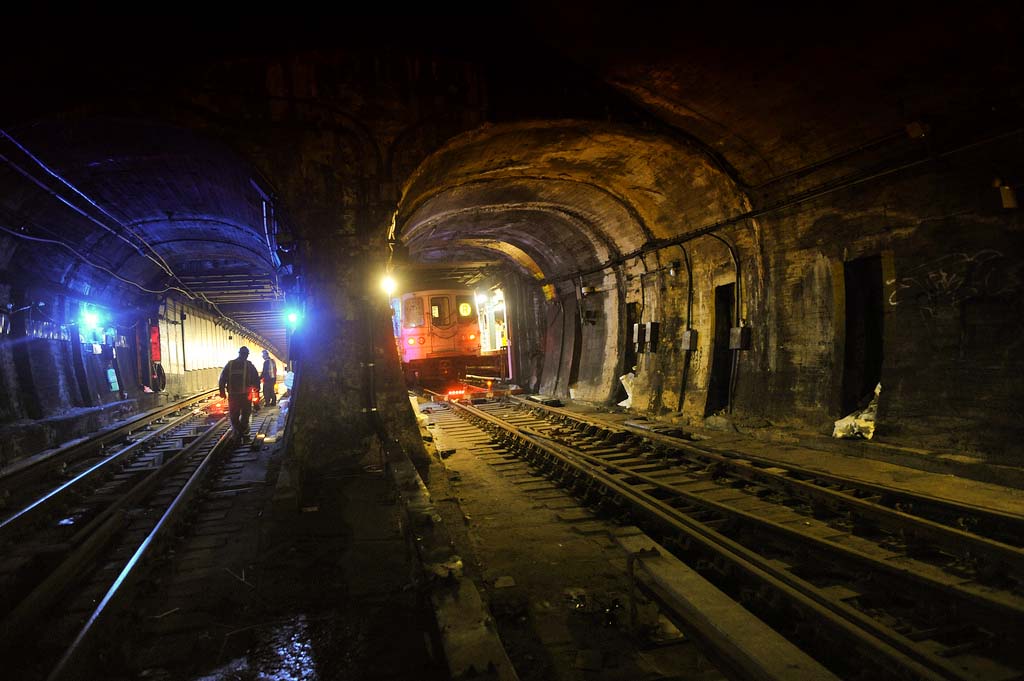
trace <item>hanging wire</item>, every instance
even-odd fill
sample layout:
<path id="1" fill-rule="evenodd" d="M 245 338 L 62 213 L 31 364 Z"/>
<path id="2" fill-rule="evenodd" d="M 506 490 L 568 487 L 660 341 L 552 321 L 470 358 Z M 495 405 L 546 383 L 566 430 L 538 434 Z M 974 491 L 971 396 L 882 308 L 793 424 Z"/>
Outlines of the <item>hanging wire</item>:
<path id="1" fill-rule="evenodd" d="M 0 225 L 0 231 L 7 233 L 15 237 L 29 241 L 57 245 L 67 250 L 88 265 L 102 271 L 120 281 L 130 285 L 144 292 L 159 295 L 174 291 L 181 294 L 190 300 L 202 300 L 211 306 L 211 307 L 222 320 L 233 325 L 237 325 L 239 329 L 244 330 L 244 334 L 252 337 L 259 342 L 270 348 L 270 342 L 254 331 L 241 326 L 222 311 L 216 303 L 211 300 L 203 293 L 194 294 L 188 291 L 178 287 L 169 286 L 162 289 L 151 289 L 131 280 L 121 276 L 112 270 L 102 265 L 97 264 L 68 244 L 58 240 L 36 237 L 21 233 Z"/>
<path id="2" fill-rule="evenodd" d="M 0 230 L 23 239 L 45 243 L 52 243 L 68 250 L 85 263 L 110 275 L 116 279 L 148 293 L 161 294 L 173 291 L 180 293 L 190 300 L 200 299 L 210 305 L 222 319 L 234 321 L 221 310 L 218 305 L 201 292 L 195 293 L 181 280 L 162 256 L 141 236 L 51 168 L 37 156 L 6 131 L 0 128 L 0 135 L 15 146 L 48 174 L 63 184 L 106 217 L 113 221 L 126 232 L 143 244 L 150 253 L 145 253 L 134 243 L 123 235 L 89 214 L 60 195 L 37 178 L 5 155 L 0 154 L 0 159 L 6 163 L 24 177 L 35 184 L 74 211 L 126 243 L 142 256 L 148 259 L 170 277 L 182 286 L 171 286 L 158 290 L 148 288 L 121 276 L 108 268 L 94 263 L 70 245 L 62 241 L 29 236 L 0 226 Z"/>
<path id="3" fill-rule="evenodd" d="M 105 209 L 52 169 L 5 130 L 0 129 L 0 135 L 8 140 L 47 173 L 66 186 L 101 213 L 111 219 L 124 230 L 144 245 L 153 255 L 147 255 L 142 253 L 138 246 L 122 235 L 88 214 L 59 195 L 4 155 L 0 155 L 3 160 L 14 168 L 21 174 L 54 196 L 66 205 L 127 243 L 151 260 L 160 267 L 170 276 L 175 276 L 169 265 L 147 241 L 128 226 L 123 223 Z"/>
<path id="4" fill-rule="evenodd" d="M 131 285 L 147 293 L 160 294 L 170 291 L 177 291 L 192 299 L 196 297 L 177 287 L 169 287 L 159 290 L 149 289 L 136 282 L 123 277 L 106 267 L 93 262 L 70 245 L 59 240 L 36 237 L 21 233 L 0 225 L 0 230 L 20 239 L 37 242 L 57 245 L 69 251 L 78 258 L 87 264 L 110 275 L 118 280 Z"/>

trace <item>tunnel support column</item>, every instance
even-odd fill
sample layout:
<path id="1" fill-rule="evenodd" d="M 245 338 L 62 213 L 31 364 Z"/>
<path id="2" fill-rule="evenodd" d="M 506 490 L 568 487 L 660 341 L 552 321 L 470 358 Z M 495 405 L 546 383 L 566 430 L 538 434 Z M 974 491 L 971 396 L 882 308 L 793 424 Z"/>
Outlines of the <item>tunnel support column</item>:
<path id="1" fill-rule="evenodd" d="M 370 433 L 369 420 L 364 412 L 366 401 L 362 362 L 367 336 L 357 297 L 365 287 L 358 278 L 363 270 L 359 263 L 366 256 L 356 248 L 354 238 L 318 239 L 305 249 L 308 259 L 305 264 L 305 313 L 301 328 L 297 329 L 292 340 L 291 357 L 297 368 L 294 390 L 291 441 L 288 464 L 293 483 L 297 485 L 298 501 L 301 507 L 318 507 L 321 484 L 325 476 L 355 465 L 359 459 L 359 445 Z"/>
<path id="2" fill-rule="evenodd" d="M 363 457 L 375 438 L 401 441 L 407 451 L 411 441 L 403 435 L 416 429 L 397 357 L 388 312 L 388 300 L 377 286 L 383 267 L 384 248 L 347 238 L 337 238 L 310 245 L 306 267 L 306 312 L 302 327 L 294 334 L 292 354 L 298 368 L 293 406 L 291 445 L 288 458 L 289 470 L 301 507 L 317 506 L 323 477 L 366 464 Z"/>

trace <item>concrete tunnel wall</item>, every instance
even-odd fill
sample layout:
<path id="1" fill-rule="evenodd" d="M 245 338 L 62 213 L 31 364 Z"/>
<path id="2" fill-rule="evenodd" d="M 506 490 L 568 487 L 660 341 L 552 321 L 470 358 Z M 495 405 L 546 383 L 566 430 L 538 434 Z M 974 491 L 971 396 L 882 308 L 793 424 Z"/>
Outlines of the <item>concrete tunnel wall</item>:
<path id="1" fill-rule="evenodd" d="M 872 116 L 843 118 L 844 110 L 792 84 L 785 91 L 746 85 L 747 64 L 739 58 L 723 66 L 743 76 L 694 73 L 695 66 L 666 62 L 654 67 L 609 64 L 610 86 L 627 96 L 628 105 L 601 89 L 593 118 L 549 118 L 581 111 L 558 99 L 543 119 L 500 110 L 489 123 L 481 68 L 430 69 L 414 59 L 360 61 L 343 54 L 307 53 L 280 60 L 255 57 L 210 63 L 175 101 L 114 99 L 94 106 L 169 122 L 222 141 L 258 170 L 288 212 L 307 306 L 320 317 L 319 340 L 307 336 L 304 361 L 309 363 L 297 409 L 306 433 L 294 445 L 300 464 L 320 469 L 341 452 L 326 452 L 317 442 L 345 442 L 357 449 L 373 428 L 361 411 L 367 407 L 367 332 L 387 369 L 377 377 L 376 390 L 401 430 L 404 391 L 370 292 L 387 258 L 389 227 L 414 260 L 452 263 L 487 249 L 505 259 L 531 308 L 527 326 L 529 361 L 519 361 L 517 381 L 606 406 L 617 396 L 617 375 L 627 368 L 627 310 L 662 325 L 659 351 L 639 356 L 633 409 L 644 414 L 674 414 L 684 421 L 704 425 L 713 360 L 714 288 L 733 283 L 739 294 L 741 318 L 751 330 L 751 348 L 738 353 L 732 421 L 745 428 L 779 425 L 825 433 L 840 412 L 845 337 L 843 263 L 876 255 L 884 265 L 885 334 L 879 433 L 899 445 L 948 447 L 1019 466 L 1020 343 L 1021 217 L 1001 207 L 991 176 L 1020 164 L 1020 135 L 983 141 L 996 124 L 973 118 L 923 142 L 903 129 L 907 113 L 889 99 L 858 101 Z M 691 93 L 722 121 L 697 116 L 680 101 Z M 740 279 L 726 245 L 709 236 L 686 237 L 709 226 L 737 250 Z M 682 352 L 679 337 L 688 326 L 699 333 L 695 352 Z M 693 265 L 692 282 L 684 275 L 681 252 L 672 241 L 682 242 Z M 555 288 L 553 299 L 538 293 L 543 283 Z M 880 55 L 874 69 L 893 69 Z M 753 100 L 735 112 L 741 94 Z"/>
<path id="2" fill-rule="evenodd" d="M 733 421 L 755 429 L 773 423 L 826 434 L 841 413 L 840 394 L 844 377 L 844 263 L 877 256 L 883 265 L 884 327 L 879 433 L 891 441 L 922 447 L 953 448 L 1002 464 L 1020 465 L 1021 426 L 1013 416 L 1022 397 L 1020 344 L 1022 247 L 1019 215 L 1008 215 L 986 180 L 991 166 L 1000 164 L 984 153 L 967 152 L 939 168 L 913 171 L 721 229 L 716 233 L 738 249 L 742 290 L 740 317 L 753 333 L 751 349 L 739 353 L 733 408 Z M 700 425 L 704 420 L 712 353 L 715 287 L 736 282 L 734 266 L 725 245 L 707 236 L 684 243 L 693 264 L 693 316 L 687 325 L 687 282 L 679 249 L 667 247 L 649 255 L 647 269 L 626 273 L 624 291 L 613 290 L 602 295 L 640 306 L 640 320 L 661 322 L 659 352 L 640 354 L 632 408 L 647 414 L 676 413 L 682 389 L 682 420 Z M 580 375 L 587 376 L 597 364 L 613 362 L 610 355 L 583 351 Z M 698 348 L 690 354 L 680 349 L 682 331 L 688 326 L 698 331 Z M 1020 143 L 987 150 L 1008 160 L 1022 149 Z M 602 331 L 598 326 L 579 325 L 584 347 Z M 607 298 L 600 308 L 616 309 Z"/>
<path id="3" fill-rule="evenodd" d="M 407 186 L 406 236 L 421 253 L 431 254 L 431 240 L 447 243 L 464 235 L 496 234 L 527 249 L 559 288 L 556 300 L 547 303 L 545 355 L 540 390 L 607 405 L 626 351 L 625 305 L 636 304 L 639 321 L 661 323 L 659 351 L 638 356 L 633 408 L 643 414 L 677 414 L 683 422 L 704 425 L 713 359 L 716 287 L 738 283 L 739 317 L 751 332 L 751 348 L 737 353 L 731 420 L 740 427 L 756 429 L 773 424 L 826 434 L 843 411 L 845 325 L 844 263 L 875 257 L 881 261 L 884 299 L 882 387 L 878 432 L 890 441 L 911 446 L 959 449 L 992 461 L 1020 465 L 1020 426 L 1012 416 L 1022 395 L 1019 341 L 1022 250 L 1019 213 L 1006 212 L 991 185 L 991 167 L 1006 167 L 1021 150 L 1020 136 L 950 152 L 939 165 L 922 160 L 907 136 L 878 151 L 883 173 L 848 173 L 849 185 L 807 177 L 782 186 L 764 203 L 779 207 L 743 219 L 754 200 L 715 169 L 712 159 L 639 131 L 600 136 L 585 122 L 481 129 L 458 138 L 425 162 Z M 598 251 L 570 247 L 556 230 L 548 233 L 547 249 L 521 223 L 502 221 L 510 196 L 526 204 L 541 197 L 585 217 L 577 228 L 605 236 Z M 602 270 L 594 265 L 645 243 L 581 189 L 568 194 L 552 188 L 570 177 L 613 192 L 651 239 L 679 239 L 692 263 L 692 281 L 688 282 L 679 246 L 660 247 Z M 724 222 L 714 233 L 736 249 L 740 281 L 728 247 L 712 236 L 680 240 L 689 231 Z M 630 173 L 618 160 L 628 148 L 647 173 Z M 680 349 L 684 329 L 697 330 L 698 347 L 690 354 Z M 477 190 L 480 183 L 500 189 L 488 195 Z M 576 288 L 580 285 L 590 292 L 578 302 Z M 692 287 L 693 304 L 688 320 L 687 295 Z M 577 159 L 601 159 L 591 167 Z M 604 177 L 596 170 L 612 162 Z"/>

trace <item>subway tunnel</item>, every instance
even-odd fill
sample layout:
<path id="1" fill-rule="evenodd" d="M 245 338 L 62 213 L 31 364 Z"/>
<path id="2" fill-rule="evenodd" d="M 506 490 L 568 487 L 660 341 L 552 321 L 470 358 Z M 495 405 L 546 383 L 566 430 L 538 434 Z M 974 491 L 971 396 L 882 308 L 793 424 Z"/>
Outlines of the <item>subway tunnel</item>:
<path id="1" fill-rule="evenodd" d="M 999 3 L 984 7 L 892 7 L 884 16 L 848 9 L 829 19 L 756 12 L 737 18 L 709 9 L 659 22 L 560 8 L 502 19 L 354 17 L 196 26 L 177 20 L 145 27 L 126 19 L 50 25 L 24 20 L 24 34 L 4 46 L 6 98 L 0 130 L 0 470 L 19 471 L 80 437 L 217 387 L 223 366 L 246 344 L 258 370 L 265 349 L 281 375 L 294 374 L 276 451 L 281 471 L 272 495 L 279 531 L 291 518 L 340 528 L 344 573 L 373 569 L 379 555 L 354 556 L 371 514 L 351 510 L 362 497 L 345 480 L 376 474 L 392 495 L 408 503 L 409 470 L 429 486 L 441 459 L 410 401 L 393 306 L 378 284 L 388 274 L 402 291 L 502 291 L 508 331 L 498 365 L 510 393 L 730 442 L 768 443 L 898 466 L 948 477 L 951 497 L 968 481 L 1003 486 L 1011 499 L 1023 485 L 1021 431 L 1022 170 L 1021 9 Z M 858 437 L 840 438 L 840 420 L 868 409 L 871 423 Z M 316 583 L 315 560 L 295 572 Z M 304 678 L 346 678 L 323 669 Z"/>

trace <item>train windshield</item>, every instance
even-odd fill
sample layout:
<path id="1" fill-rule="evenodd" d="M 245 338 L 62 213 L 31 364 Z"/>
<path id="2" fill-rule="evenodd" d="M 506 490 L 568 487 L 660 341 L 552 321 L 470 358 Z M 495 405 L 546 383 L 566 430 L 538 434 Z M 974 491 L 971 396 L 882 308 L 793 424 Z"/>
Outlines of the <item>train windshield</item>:
<path id="1" fill-rule="evenodd" d="M 476 308 L 474 302 L 474 297 L 469 295 L 464 296 L 460 295 L 456 297 L 456 303 L 460 322 L 473 321 L 476 317 Z"/>
<path id="2" fill-rule="evenodd" d="M 425 325 L 423 302 L 421 298 L 413 297 L 404 301 L 404 326 L 407 328 L 421 327 Z"/>
<path id="3" fill-rule="evenodd" d="M 430 298 L 431 312 L 434 326 L 441 327 L 450 326 L 453 321 L 449 296 L 435 296 Z"/>

